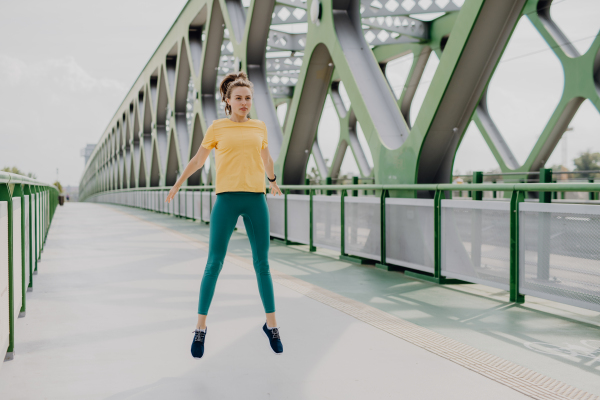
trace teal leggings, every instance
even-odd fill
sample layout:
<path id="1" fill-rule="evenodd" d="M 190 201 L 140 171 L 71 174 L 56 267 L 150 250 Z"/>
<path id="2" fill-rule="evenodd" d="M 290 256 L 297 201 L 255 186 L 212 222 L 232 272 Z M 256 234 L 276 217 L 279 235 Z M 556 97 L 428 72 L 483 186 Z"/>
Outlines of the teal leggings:
<path id="1" fill-rule="evenodd" d="M 269 211 L 264 193 L 244 192 L 223 192 L 217 195 L 217 199 L 212 209 L 210 220 L 209 254 L 200 289 L 198 314 L 207 315 L 214 293 L 217 280 L 223 265 L 229 241 L 240 214 L 243 219 L 251 247 L 253 258 L 253 263 L 257 278 L 259 291 L 266 314 L 275 312 L 273 285 L 269 268 L 268 255 L 270 240 L 270 234 Z"/>

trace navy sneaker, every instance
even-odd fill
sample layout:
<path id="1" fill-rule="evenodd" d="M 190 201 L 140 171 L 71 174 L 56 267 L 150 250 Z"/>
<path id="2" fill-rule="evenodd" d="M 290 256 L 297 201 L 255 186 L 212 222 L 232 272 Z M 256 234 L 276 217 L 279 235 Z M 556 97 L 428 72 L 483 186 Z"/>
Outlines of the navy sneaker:
<path id="1" fill-rule="evenodd" d="M 191 353 L 194 358 L 202 358 L 204 353 L 204 347 L 207 328 L 205 328 L 205 332 L 198 330 L 192 331 L 195 333 L 193 342 L 191 348 Z"/>
<path id="2" fill-rule="evenodd" d="M 267 324 L 265 323 L 262 328 L 264 332 L 269 339 L 270 347 L 275 354 L 280 355 L 283 351 L 283 347 L 280 338 L 278 328 L 271 329 L 267 328 Z"/>

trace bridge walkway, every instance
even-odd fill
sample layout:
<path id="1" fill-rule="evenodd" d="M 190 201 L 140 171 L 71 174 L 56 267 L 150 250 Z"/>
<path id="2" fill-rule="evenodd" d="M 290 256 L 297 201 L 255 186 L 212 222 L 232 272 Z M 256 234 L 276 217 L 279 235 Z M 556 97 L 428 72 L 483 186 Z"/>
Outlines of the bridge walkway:
<path id="1" fill-rule="evenodd" d="M 0 366 L 0 391 L 3 399 L 44 398 L 55 399 L 190 399 L 349 399 L 362 398 L 395 399 L 458 399 L 595 398 L 600 392 L 600 314 L 527 296 L 527 304 L 516 306 L 508 302 L 505 293 L 479 285 L 435 285 L 376 268 L 337 260 L 335 253 L 320 249 L 311 254 L 305 246 L 288 246 L 271 241 L 270 263 L 274 278 L 278 318 L 285 350 L 283 356 L 273 356 L 260 329 L 264 319 L 251 261 L 251 252 L 247 238 L 241 231 L 233 234 L 208 320 L 207 350 L 204 359 L 196 360 L 189 355 L 201 276 L 207 255 L 208 225 L 127 207 L 73 202 L 57 210 L 40 265 L 34 291 L 29 293 L 27 317 L 16 321 L 15 359 Z"/>

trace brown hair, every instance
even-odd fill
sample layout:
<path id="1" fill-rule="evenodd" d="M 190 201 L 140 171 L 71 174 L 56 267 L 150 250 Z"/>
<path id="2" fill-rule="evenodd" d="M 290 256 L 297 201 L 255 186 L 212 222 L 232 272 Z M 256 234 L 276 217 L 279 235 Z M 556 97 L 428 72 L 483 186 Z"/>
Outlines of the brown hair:
<path id="1" fill-rule="evenodd" d="M 221 101 L 225 103 L 225 111 L 226 115 L 231 115 L 231 106 L 225 100 L 230 98 L 232 90 L 236 87 L 248 87 L 253 93 L 253 85 L 248 78 L 245 72 L 240 71 L 238 72 L 234 72 L 227 74 L 221 82 L 220 87 Z"/>

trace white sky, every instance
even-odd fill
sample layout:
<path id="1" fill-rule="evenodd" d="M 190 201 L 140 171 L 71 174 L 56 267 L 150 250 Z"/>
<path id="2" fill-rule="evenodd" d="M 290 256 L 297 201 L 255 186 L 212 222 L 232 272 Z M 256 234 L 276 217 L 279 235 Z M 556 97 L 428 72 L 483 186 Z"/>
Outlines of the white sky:
<path id="1" fill-rule="evenodd" d="M 59 179 L 62 185 L 78 185 L 85 165 L 79 151 L 88 143 L 96 143 L 125 95 L 184 6 L 187 0 L 101 0 L 28 0 L 28 1 L 0 1 L 0 94 L 0 167 L 16 166 L 25 172 L 34 172 L 40 180 L 54 182 L 59 168 Z"/>
<path id="2" fill-rule="evenodd" d="M 27 0 L 0 2 L 0 92 L 0 167 L 15 165 L 26 172 L 32 172 L 44 181 L 55 181 L 59 169 L 59 179 L 63 185 L 78 185 L 85 162 L 79 152 L 88 143 L 96 143 L 125 95 L 187 1 L 183 0 L 104 0 L 100 2 L 87 0 Z M 562 93 L 563 71 L 553 54 L 528 21 L 520 23 L 503 59 L 490 88 L 489 106 L 491 114 L 518 160 L 524 161 Z M 555 0 L 550 13 L 581 53 L 587 49 L 600 28 L 600 0 Z M 592 104 L 588 101 L 583 104 L 571 125 L 574 129 L 569 133 L 567 151 L 569 164 L 583 150 L 600 151 L 600 117 Z M 455 171 L 489 170 L 497 166 L 477 129 L 470 127 L 461 146 L 455 165 Z M 337 141 L 334 105 L 328 103 L 324 112 L 330 116 L 321 122 L 318 137 L 325 158 L 333 155 Z M 411 111 L 413 121 L 423 99 L 426 87 L 437 67 L 437 60 L 432 60 L 428 66 Z M 400 64 L 388 73 L 394 84 L 402 86 L 406 72 Z M 341 173 L 357 172 L 356 163 L 346 157 Z M 562 160 L 562 142 L 547 164 L 560 164 Z"/>

